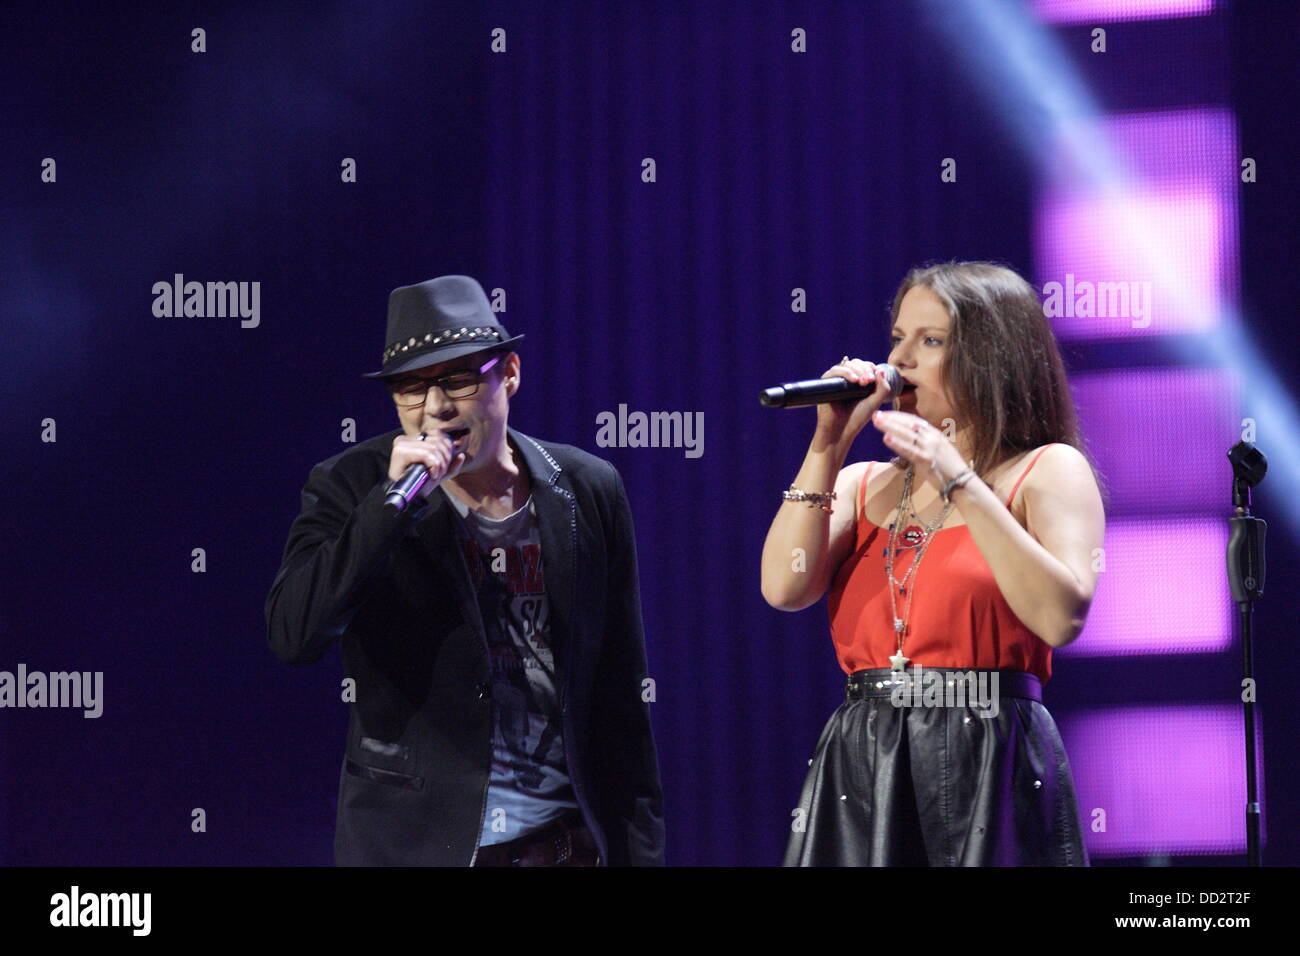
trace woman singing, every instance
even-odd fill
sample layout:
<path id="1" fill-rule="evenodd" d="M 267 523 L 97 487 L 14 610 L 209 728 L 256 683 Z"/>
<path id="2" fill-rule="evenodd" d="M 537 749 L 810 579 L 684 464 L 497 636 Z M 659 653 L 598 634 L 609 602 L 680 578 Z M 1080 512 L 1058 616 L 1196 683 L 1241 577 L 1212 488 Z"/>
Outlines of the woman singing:
<path id="1" fill-rule="evenodd" d="M 769 605 L 789 612 L 805 609 L 827 592 L 832 641 L 848 681 L 844 703 L 829 717 L 810 764 L 785 857 L 785 865 L 1088 865 L 1069 762 L 1040 688 L 1051 678 L 1051 652 L 1078 637 L 1097 584 L 1094 562 L 1104 539 L 1104 507 L 1094 469 L 1084 453 L 1062 359 L 1033 287 L 1015 272 L 995 264 L 965 261 L 912 270 L 893 301 L 890 361 L 906 384 L 896 397 L 872 363 L 846 357 L 824 375 L 877 386 L 872 396 L 850 404 L 819 404 L 816 429 L 806 457 L 769 530 L 762 555 L 762 593 Z M 851 445 L 868 420 L 882 432 L 893 460 L 844 465 Z M 921 672 L 949 695 L 922 693 Z M 894 411 L 877 410 L 888 399 Z"/>

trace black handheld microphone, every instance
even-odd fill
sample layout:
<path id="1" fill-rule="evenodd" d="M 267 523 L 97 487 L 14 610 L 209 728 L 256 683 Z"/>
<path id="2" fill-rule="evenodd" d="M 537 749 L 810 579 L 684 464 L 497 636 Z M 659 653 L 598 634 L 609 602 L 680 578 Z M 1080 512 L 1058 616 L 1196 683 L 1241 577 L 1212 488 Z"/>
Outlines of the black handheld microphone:
<path id="1" fill-rule="evenodd" d="M 402 513 L 416 497 L 430 476 L 427 466 L 420 462 L 412 462 L 400 479 L 392 483 L 387 492 L 384 504 L 385 512 L 394 515 Z M 460 453 L 460 438 L 454 444 L 453 462 L 456 455 Z"/>
<path id="2" fill-rule="evenodd" d="M 864 386 L 852 383 L 841 377 L 834 377 L 790 382 L 766 389 L 760 395 L 760 401 L 764 406 L 784 408 L 837 402 L 859 400 L 873 394 L 876 386 L 874 381 Z M 889 364 L 876 364 L 877 369 L 883 372 L 892 397 L 896 397 L 900 394 L 903 383 L 900 373 Z"/>
<path id="3" fill-rule="evenodd" d="M 429 477 L 429 471 L 424 464 L 416 462 L 411 464 L 402 477 L 391 485 L 386 495 L 384 506 L 386 512 L 393 515 L 402 513 L 419 492 Z"/>

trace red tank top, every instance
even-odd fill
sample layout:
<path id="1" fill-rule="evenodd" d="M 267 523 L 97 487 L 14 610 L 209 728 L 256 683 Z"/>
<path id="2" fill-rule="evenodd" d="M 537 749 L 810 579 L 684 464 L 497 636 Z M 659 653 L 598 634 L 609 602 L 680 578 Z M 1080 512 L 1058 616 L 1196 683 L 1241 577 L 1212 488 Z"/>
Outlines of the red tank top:
<path id="1" fill-rule="evenodd" d="M 1051 648 L 1018 619 L 1002 595 L 991 570 L 965 524 L 936 531 L 915 574 L 906 586 L 916 590 L 908 619 L 904 652 L 912 666 L 1022 670 L 1035 674 L 1045 685 L 1051 676 Z M 832 637 L 841 667 L 847 674 L 863 668 L 890 667 L 889 657 L 897 652 L 884 557 L 890 532 L 868 521 L 865 511 L 865 491 L 871 468 L 869 464 L 859 490 L 855 548 L 838 570 L 830 588 L 828 604 Z M 919 549 L 901 547 L 894 561 L 894 577 L 901 582 Z M 1037 452 L 1017 480 L 1005 505 L 1009 508 L 1023 479 L 1050 444 Z M 905 615 L 906 594 L 895 591 L 895 604 L 899 618 Z"/>

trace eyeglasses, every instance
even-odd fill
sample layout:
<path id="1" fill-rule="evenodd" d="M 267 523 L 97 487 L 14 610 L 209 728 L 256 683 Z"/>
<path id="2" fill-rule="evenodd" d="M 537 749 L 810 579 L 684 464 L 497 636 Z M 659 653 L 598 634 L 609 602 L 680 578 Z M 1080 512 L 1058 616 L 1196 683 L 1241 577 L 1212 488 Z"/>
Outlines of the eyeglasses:
<path id="1" fill-rule="evenodd" d="M 426 401 L 429 388 L 437 385 L 449 399 L 458 399 L 471 397 L 476 393 L 486 372 L 501 360 L 501 355 L 496 355 L 486 362 L 476 370 L 470 369 L 454 372 L 443 376 L 424 378 L 411 378 L 400 380 L 389 385 L 389 391 L 397 405 L 404 407 L 421 406 Z"/>

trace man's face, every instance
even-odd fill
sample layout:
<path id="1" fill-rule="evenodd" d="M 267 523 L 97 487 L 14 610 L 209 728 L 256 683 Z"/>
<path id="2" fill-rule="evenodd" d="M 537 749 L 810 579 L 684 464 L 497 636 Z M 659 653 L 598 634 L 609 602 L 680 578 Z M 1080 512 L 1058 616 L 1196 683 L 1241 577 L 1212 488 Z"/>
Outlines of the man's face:
<path id="1" fill-rule="evenodd" d="M 449 398 L 441 387 L 429 386 L 423 405 L 409 406 L 395 405 L 402 429 L 408 436 L 443 431 L 453 440 L 462 432 L 466 435 L 461 447 L 467 458 L 459 473 L 471 472 L 492 459 L 505 440 L 509 399 L 518 388 L 520 365 L 518 354 L 512 352 L 505 355 L 496 352 L 497 362 L 479 377 L 478 387 L 472 395 L 462 398 Z M 479 352 L 402 374 L 388 381 L 390 391 L 396 386 L 418 379 L 439 379 L 455 374 L 474 374 L 495 356 Z"/>

